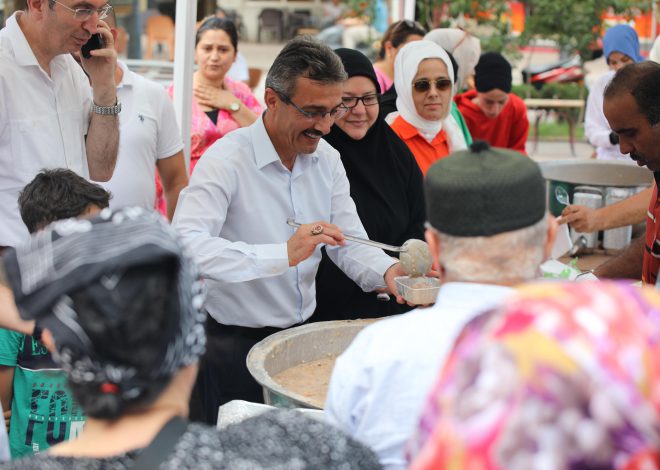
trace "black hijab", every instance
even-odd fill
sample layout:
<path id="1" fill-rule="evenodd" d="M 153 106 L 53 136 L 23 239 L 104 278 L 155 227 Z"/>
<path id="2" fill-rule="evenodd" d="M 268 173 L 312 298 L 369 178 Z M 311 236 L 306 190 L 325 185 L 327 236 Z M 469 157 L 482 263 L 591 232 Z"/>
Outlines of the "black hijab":
<path id="1" fill-rule="evenodd" d="M 344 132 L 337 124 L 333 125 L 331 131 L 324 139 L 339 151 L 350 183 L 351 195 L 356 203 L 359 215 L 370 238 L 387 243 L 400 245 L 410 238 L 423 238 L 425 214 L 424 200 L 422 192 L 423 177 L 411 152 L 383 119 L 379 116 L 362 140 L 355 140 Z M 343 48 L 334 51 L 340 56 L 349 78 L 355 76 L 363 76 L 369 78 L 374 84 L 378 93 L 380 89 L 372 64 L 365 55 L 355 50 Z"/>
<path id="2" fill-rule="evenodd" d="M 411 152 L 380 116 L 361 140 L 354 140 L 335 124 L 324 139 L 340 153 L 350 185 L 350 193 L 356 205 L 358 214 L 370 239 L 398 246 L 410 238 L 423 239 L 425 215 L 425 209 L 422 185 L 423 176 Z M 318 320 L 332 320 L 381 316 L 400 312 L 399 307 L 389 308 L 386 303 L 376 301 L 376 294 L 362 292 L 360 288 L 347 277 L 324 255 L 317 277 L 317 310 L 314 316 Z M 340 48 L 335 51 L 341 59 L 349 78 L 355 76 L 365 76 L 375 84 L 376 90 L 380 90 L 372 64 L 362 53 L 351 49 Z"/>

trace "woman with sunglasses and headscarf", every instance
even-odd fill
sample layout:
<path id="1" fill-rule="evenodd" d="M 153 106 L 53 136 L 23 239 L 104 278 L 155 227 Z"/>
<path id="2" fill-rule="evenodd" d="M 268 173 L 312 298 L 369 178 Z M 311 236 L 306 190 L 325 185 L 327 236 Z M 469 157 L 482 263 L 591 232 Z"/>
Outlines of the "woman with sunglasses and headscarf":
<path id="1" fill-rule="evenodd" d="M 413 154 L 421 170 L 424 175 L 433 162 L 455 151 L 467 148 L 466 140 L 456 120 L 450 113 L 454 91 L 454 72 L 451 61 L 446 51 L 432 41 L 422 40 L 406 44 L 399 52 L 395 60 L 395 86 L 397 93 L 397 104 L 398 114 L 391 122 L 392 129 L 406 144 Z"/>
<path id="2" fill-rule="evenodd" d="M 355 50 L 343 48 L 334 51 L 341 59 L 349 79 L 344 83 L 342 101 L 349 111 L 335 122 L 325 140 L 339 151 L 350 185 L 350 193 L 369 238 L 397 246 L 412 238 L 423 239 L 424 230 L 425 210 L 421 173 L 411 152 L 379 115 L 379 99 L 380 87 L 372 65 L 365 55 Z M 376 293 L 363 291 L 336 266 L 324 253 L 316 278 L 317 306 L 312 318 L 316 321 L 379 317 L 403 312 L 409 308 L 398 304 L 393 299 L 388 302 L 378 301 Z"/>

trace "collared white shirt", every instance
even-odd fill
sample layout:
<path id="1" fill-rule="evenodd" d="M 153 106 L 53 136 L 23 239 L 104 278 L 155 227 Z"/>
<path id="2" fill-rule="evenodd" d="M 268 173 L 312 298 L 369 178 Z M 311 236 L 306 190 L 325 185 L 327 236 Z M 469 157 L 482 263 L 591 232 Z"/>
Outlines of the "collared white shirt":
<path id="1" fill-rule="evenodd" d="M 509 287 L 472 283 L 448 283 L 443 285 L 433 306 L 378 321 L 358 334 L 349 347 L 336 361 L 330 383 L 325 408 L 326 419 L 375 451 L 385 469 L 405 469 L 407 465 L 405 457 L 405 445 L 415 430 L 428 393 L 436 379 L 454 342 L 464 325 L 479 314 L 497 305 L 513 291 Z"/>
<path id="2" fill-rule="evenodd" d="M 17 201 L 19 192 L 44 168 L 68 168 L 85 178 L 89 178 L 84 138 L 89 124 L 92 95 L 91 88 L 83 71 L 69 54 L 58 55 L 50 62 L 50 76 L 40 67 L 34 54 L 17 22 L 17 18 L 23 12 L 17 12 L 7 20 L 6 27 L 0 31 L 0 221 L 0 245 L 14 246 L 29 235 L 20 217 Z"/>
<path id="3" fill-rule="evenodd" d="M 609 137 L 612 130 L 604 114 L 603 108 L 604 100 L 604 92 L 606 87 L 615 75 L 614 71 L 611 70 L 599 77 L 591 84 L 587 101 L 585 113 L 585 135 L 590 143 L 595 147 L 597 159 L 610 160 L 615 160 L 633 164 L 635 163 L 629 156 L 620 152 L 620 147 L 618 144 L 614 145 L 610 142 Z"/>
<path id="4" fill-rule="evenodd" d="M 262 117 L 250 126 L 235 130 L 213 144 L 202 157 L 195 168 L 189 184 L 180 194 L 173 224 L 182 235 L 207 282 L 208 292 L 206 307 L 210 315 L 222 324 L 255 327 L 271 326 L 285 328 L 301 322 L 312 316 L 315 306 L 315 277 L 321 257 L 319 246 L 311 257 L 294 267 L 288 265 L 287 242 L 296 229 L 287 225 L 287 217 L 302 223 L 328 221 L 340 227 L 346 234 L 367 237 L 349 193 L 349 184 L 337 151 L 321 139 L 316 151 L 308 155 L 298 155 L 291 172 L 283 165 L 264 127 Z M 327 250 L 330 257 L 367 292 L 384 285 L 383 274 L 396 261 L 380 250 L 348 241 L 345 247 Z"/>
<path id="5" fill-rule="evenodd" d="M 172 103 L 166 90 L 159 84 L 149 80 L 129 70 L 123 62 L 118 61 L 118 66 L 123 70 L 123 77 L 117 88 L 117 96 L 122 105 L 122 111 L 119 115 L 120 131 L 119 149 L 116 166 L 111 180 L 100 184 L 113 194 L 109 204 L 112 209 L 128 206 L 139 206 L 149 209 L 154 208 L 156 194 L 155 181 L 156 164 L 158 160 L 171 157 L 183 149 L 183 145 Z"/>

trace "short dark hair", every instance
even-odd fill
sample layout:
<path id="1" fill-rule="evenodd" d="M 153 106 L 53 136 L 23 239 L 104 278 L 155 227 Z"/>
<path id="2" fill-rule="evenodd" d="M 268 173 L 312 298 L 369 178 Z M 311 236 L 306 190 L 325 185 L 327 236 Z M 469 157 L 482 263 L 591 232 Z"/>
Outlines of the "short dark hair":
<path id="1" fill-rule="evenodd" d="M 651 126 L 660 123 L 660 91 L 658 87 L 660 83 L 660 64 L 650 61 L 646 61 L 627 65 L 619 70 L 606 88 L 604 94 L 605 99 L 612 98 L 627 92 L 633 96 L 638 107 Z"/>
<path id="2" fill-rule="evenodd" d="M 68 169 L 49 169 L 40 171 L 30 183 L 28 183 L 19 194 L 18 203 L 21 217 L 31 234 L 57 220 L 81 216 L 91 204 L 103 208 L 108 207 L 111 196 L 105 189 L 98 185 L 90 182 Z"/>
<path id="3" fill-rule="evenodd" d="M 294 95 L 298 78 L 302 77 L 324 84 L 333 84 L 345 82 L 347 76 L 340 58 L 331 48 L 319 41 L 307 36 L 299 36 L 289 41 L 275 59 L 267 74 L 265 86 L 290 97 Z"/>
<path id="4" fill-rule="evenodd" d="M 385 58 L 385 43 L 389 41 L 392 45 L 392 46 L 396 48 L 405 43 L 408 38 L 413 35 L 418 35 L 424 37 L 427 33 L 424 27 L 418 22 L 410 20 L 403 20 L 393 23 L 387 28 L 382 37 L 380 42 L 381 46 L 377 57 L 381 60 Z"/>
<path id="5" fill-rule="evenodd" d="M 216 16 L 211 16 L 203 20 L 197 30 L 195 38 L 195 46 L 197 46 L 205 32 L 212 30 L 223 30 L 229 37 L 233 47 L 236 52 L 238 51 L 238 33 L 234 22 L 227 18 L 220 18 Z"/>

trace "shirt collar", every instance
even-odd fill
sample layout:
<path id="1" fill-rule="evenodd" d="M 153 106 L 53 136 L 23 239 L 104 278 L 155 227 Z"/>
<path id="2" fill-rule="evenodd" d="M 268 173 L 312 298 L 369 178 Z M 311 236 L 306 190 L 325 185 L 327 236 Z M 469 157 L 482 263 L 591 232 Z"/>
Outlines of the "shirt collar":
<path id="1" fill-rule="evenodd" d="M 121 81 L 117 86 L 118 89 L 125 86 L 130 87 L 134 87 L 134 78 L 130 72 L 126 64 L 118 59 L 117 61 L 117 65 L 123 72 Z"/>
<path id="2" fill-rule="evenodd" d="M 400 133 L 401 138 L 405 140 L 410 139 L 419 134 L 418 130 L 414 126 L 408 122 L 399 114 L 398 118 L 400 122 L 397 126 Z"/>
<path id="3" fill-rule="evenodd" d="M 258 169 L 260 169 L 274 162 L 282 162 L 265 128 L 263 120 L 266 113 L 265 111 L 250 127 L 250 135 L 255 157 L 255 162 Z M 318 153 L 315 151 L 314 153 L 304 156 L 313 158 L 315 160 L 319 158 Z M 295 163 L 298 163 L 301 159 L 297 158 Z"/>
<path id="4" fill-rule="evenodd" d="M 7 34 L 11 44 L 14 54 L 15 62 L 20 66 L 35 66 L 40 67 L 35 55 L 18 23 L 18 16 L 19 16 L 25 13 L 21 11 L 17 11 L 7 20 L 6 25 Z"/>
<path id="5" fill-rule="evenodd" d="M 18 23 L 18 16 L 24 14 L 24 11 L 17 11 L 7 20 L 5 29 L 13 50 L 15 63 L 20 66 L 25 67 L 33 66 L 37 67 L 43 71 L 28 41 Z M 50 75 L 51 79 L 56 76 L 58 72 L 66 69 L 67 60 L 76 61 L 68 54 L 59 54 L 52 59 L 50 63 Z"/>
<path id="6" fill-rule="evenodd" d="M 280 160 L 279 156 L 276 151 L 265 128 L 263 120 L 265 113 L 262 114 L 250 127 L 250 135 L 254 151 L 255 161 L 257 168 L 261 169 L 267 165 Z"/>
<path id="7" fill-rule="evenodd" d="M 407 140 L 419 135 L 424 141 L 428 142 L 428 140 L 420 133 L 418 129 L 408 122 L 401 116 L 399 114 L 398 118 L 402 122 L 398 126 L 398 130 L 400 134 L 400 138 L 403 140 Z M 446 133 L 441 129 L 434 137 L 430 144 L 435 145 L 447 140 Z"/>
<path id="8" fill-rule="evenodd" d="M 442 311 L 446 311 L 453 305 L 460 305 L 473 308 L 474 310 L 491 308 L 493 303 L 498 303 L 514 291 L 512 287 L 491 284 L 487 284 L 464 282 L 450 282 L 442 285 L 435 304 L 432 308 Z"/>

